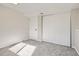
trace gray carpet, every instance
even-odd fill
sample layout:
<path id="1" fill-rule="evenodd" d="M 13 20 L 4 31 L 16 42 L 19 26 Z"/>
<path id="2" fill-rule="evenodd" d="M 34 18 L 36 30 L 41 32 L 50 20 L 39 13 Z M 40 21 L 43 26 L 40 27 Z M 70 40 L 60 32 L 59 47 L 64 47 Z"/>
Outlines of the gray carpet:
<path id="1" fill-rule="evenodd" d="M 33 54 L 31 55 L 34 56 L 78 56 L 77 51 L 76 53 L 75 49 L 64 46 L 51 43 L 44 42 L 40 42 L 32 40 L 26 40 L 28 41 L 23 41 L 24 43 L 29 44 L 35 46 L 36 46 L 36 48 Z M 9 50 L 10 47 L 13 47 L 11 46 L 8 47 L 4 48 L 1 48 L 0 51 L 0 56 L 18 56 L 16 54 L 10 51 Z"/>

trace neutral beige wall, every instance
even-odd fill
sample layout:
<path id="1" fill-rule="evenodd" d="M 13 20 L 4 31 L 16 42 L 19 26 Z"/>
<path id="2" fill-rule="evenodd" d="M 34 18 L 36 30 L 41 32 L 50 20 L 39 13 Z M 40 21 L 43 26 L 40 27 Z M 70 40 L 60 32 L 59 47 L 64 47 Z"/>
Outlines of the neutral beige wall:
<path id="1" fill-rule="evenodd" d="M 28 19 L 19 12 L 10 8 L 5 7 L 0 5 L 0 48 L 8 46 L 12 44 L 23 40 L 27 40 L 28 38 Z"/>
<path id="2" fill-rule="evenodd" d="M 72 28 L 71 27 L 72 30 L 72 47 L 76 49 L 79 54 L 79 9 L 74 9 L 73 11 L 72 9 L 71 16 L 71 22 L 72 26 L 71 24 Z"/>

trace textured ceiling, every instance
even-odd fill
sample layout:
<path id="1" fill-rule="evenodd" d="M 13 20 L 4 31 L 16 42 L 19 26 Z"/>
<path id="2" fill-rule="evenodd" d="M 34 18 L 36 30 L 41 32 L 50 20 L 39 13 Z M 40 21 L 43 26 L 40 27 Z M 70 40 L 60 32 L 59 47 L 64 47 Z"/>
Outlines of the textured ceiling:
<path id="1" fill-rule="evenodd" d="M 50 14 L 54 14 L 62 12 L 70 11 L 70 10 L 75 8 L 79 8 L 79 4 L 73 3 L 19 3 L 17 4 L 3 4 L 1 5 L 5 5 L 5 6 L 13 8 L 23 13 L 24 13 L 24 15 L 28 16 L 39 15 L 40 13 L 44 13 L 45 15 Z"/>

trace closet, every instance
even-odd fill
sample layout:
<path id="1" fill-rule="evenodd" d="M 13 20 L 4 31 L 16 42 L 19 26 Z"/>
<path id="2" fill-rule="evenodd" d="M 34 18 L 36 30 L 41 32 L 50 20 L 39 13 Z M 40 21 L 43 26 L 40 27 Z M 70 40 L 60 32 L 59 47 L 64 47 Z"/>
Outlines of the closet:
<path id="1" fill-rule="evenodd" d="M 36 16 L 38 17 L 36 18 L 35 19 L 37 19 L 34 24 L 34 21 L 32 25 L 31 24 L 32 30 L 30 31 L 31 33 L 30 32 L 31 36 L 30 38 L 32 39 L 32 35 L 34 39 L 34 37 L 37 37 L 33 40 L 42 41 L 58 44 L 61 45 L 70 46 L 70 13 L 68 12 L 65 12 L 61 13 L 55 14 L 43 15 Z M 31 19 L 33 22 L 34 18 L 33 19 L 31 17 Z M 32 27 L 35 23 L 36 26 Z M 33 33 L 35 32 L 36 34 Z M 32 32 L 33 34 L 31 34 Z"/>
<path id="2" fill-rule="evenodd" d="M 43 16 L 43 33 L 42 40 L 48 42 L 54 43 L 67 46 L 70 46 L 70 13 L 59 13 L 61 14 L 57 14 L 51 15 Z"/>

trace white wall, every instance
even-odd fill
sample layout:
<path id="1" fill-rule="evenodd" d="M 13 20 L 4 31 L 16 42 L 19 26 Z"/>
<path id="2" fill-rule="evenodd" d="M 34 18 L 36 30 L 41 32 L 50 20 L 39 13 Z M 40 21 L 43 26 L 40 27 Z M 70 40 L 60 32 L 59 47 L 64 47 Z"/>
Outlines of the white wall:
<path id="1" fill-rule="evenodd" d="M 70 46 L 70 13 L 68 12 L 64 13 L 63 13 L 52 15 L 47 16 L 43 17 L 43 40 L 45 41 L 54 43 L 67 46 Z"/>
<path id="2" fill-rule="evenodd" d="M 10 8 L 5 7 L 1 5 L 0 6 L 0 48 L 8 46 L 15 43 L 19 42 L 23 40 L 27 40 L 28 38 L 28 19 L 19 12 Z"/>
<path id="3" fill-rule="evenodd" d="M 73 10 L 72 10 L 71 14 L 72 26 L 72 47 L 75 48 L 78 53 L 79 53 L 79 9 L 75 9 Z"/>

